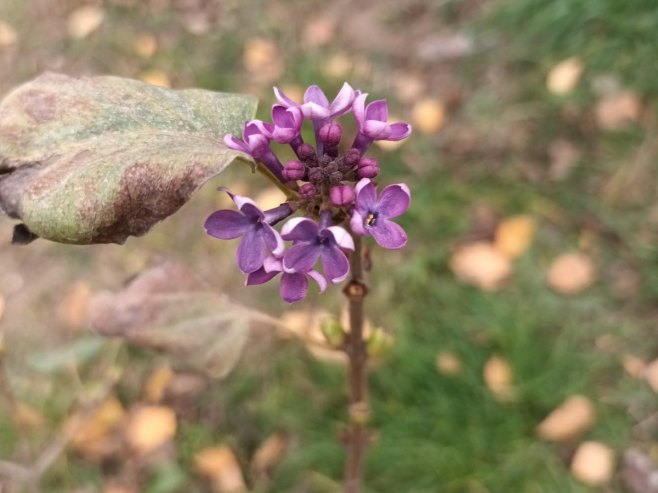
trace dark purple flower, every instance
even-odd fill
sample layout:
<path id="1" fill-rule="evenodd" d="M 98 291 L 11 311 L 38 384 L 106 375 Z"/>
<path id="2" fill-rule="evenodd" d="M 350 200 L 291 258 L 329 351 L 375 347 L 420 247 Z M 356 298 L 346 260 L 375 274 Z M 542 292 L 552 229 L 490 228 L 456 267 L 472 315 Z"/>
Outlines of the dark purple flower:
<path id="1" fill-rule="evenodd" d="M 285 181 L 282 174 L 282 165 L 270 147 L 271 135 L 274 129 L 274 125 L 257 120 L 253 120 L 245 123 L 241 140 L 230 134 L 225 136 L 224 141 L 227 146 L 232 149 L 244 152 L 263 163 L 270 172 L 281 182 Z"/>
<path id="2" fill-rule="evenodd" d="M 287 203 L 265 212 L 261 211 L 251 199 L 228 193 L 240 210 L 219 210 L 211 214 L 204 223 L 207 234 L 220 239 L 231 239 L 242 237 L 236 253 L 237 264 L 242 272 L 251 273 L 261 268 L 269 250 L 274 255 L 281 255 L 284 249 L 284 245 L 280 234 L 270 226 L 293 213 Z"/>
<path id="3" fill-rule="evenodd" d="M 271 138 L 278 143 L 284 144 L 288 144 L 300 139 L 300 133 L 303 120 L 303 116 L 299 107 L 288 107 L 281 105 L 274 105 L 272 108 L 272 118 L 273 124 L 269 129 Z M 300 140 L 298 144 L 302 144 Z"/>
<path id="4" fill-rule="evenodd" d="M 411 132 L 411 126 L 407 123 L 401 122 L 388 124 L 388 108 L 386 100 L 377 100 L 365 105 L 367 94 L 366 92 L 355 97 L 353 104 L 353 111 L 359 127 L 359 133 L 356 138 L 353 146 L 363 152 L 367 149 L 370 144 L 375 140 L 380 140 L 397 141 L 402 140 L 409 136 Z"/>
<path id="5" fill-rule="evenodd" d="M 283 272 L 309 272 L 320 258 L 324 273 L 328 280 L 334 283 L 342 282 L 349 274 L 349 262 L 342 249 L 354 250 L 354 243 L 352 238 L 344 228 L 337 226 L 325 226 L 330 220 L 330 213 L 323 213 L 319 225 L 313 220 L 306 218 L 294 218 L 287 222 L 282 229 L 282 238 L 294 241 L 293 247 L 289 248 L 283 257 Z"/>
<path id="6" fill-rule="evenodd" d="M 286 108 L 299 107 L 305 118 L 314 121 L 331 119 L 347 113 L 350 109 L 355 96 L 355 92 L 349 84 L 344 83 L 336 98 L 330 103 L 322 90 L 316 85 L 310 86 L 306 91 L 301 105 L 288 97 L 275 86 L 274 91 L 275 95 L 281 104 Z"/>
<path id="7" fill-rule="evenodd" d="M 320 292 L 324 292 L 327 284 L 325 279 L 319 272 L 312 270 L 305 272 L 285 272 L 283 269 L 282 260 L 271 256 L 265 258 L 264 262 L 262 267 L 256 271 L 249 274 L 247 278 L 246 285 L 256 285 L 265 283 L 274 278 L 277 274 L 282 273 L 279 289 L 281 297 L 286 303 L 293 303 L 302 300 L 308 292 L 308 281 L 307 276 L 315 280 L 320 288 Z"/>
<path id="8" fill-rule="evenodd" d="M 378 198 L 375 186 L 369 179 L 365 178 L 358 182 L 355 188 L 356 192 L 355 206 L 351 220 L 351 228 L 354 233 L 363 236 L 371 235 L 380 246 L 390 249 L 397 249 L 403 247 L 407 241 L 407 236 L 404 230 L 397 224 L 389 220 L 399 216 L 407 210 L 410 202 L 410 191 L 406 184 L 396 184 L 385 187 Z"/>

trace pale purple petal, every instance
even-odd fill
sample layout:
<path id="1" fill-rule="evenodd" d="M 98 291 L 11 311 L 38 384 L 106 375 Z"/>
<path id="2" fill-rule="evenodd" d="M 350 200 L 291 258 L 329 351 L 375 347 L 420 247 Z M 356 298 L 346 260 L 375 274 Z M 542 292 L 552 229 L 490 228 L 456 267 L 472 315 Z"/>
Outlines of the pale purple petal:
<path id="1" fill-rule="evenodd" d="M 267 253 L 267 248 L 265 240 L 262 234 L 261 228 L 252 228 L 247 230 L 241 240 L 236 253 L 237 264 L 241 271 L 245 273 L 250 273 L 255 271 L 262 267 Z"/>
<path id="2" fill-rule="evenodd" d="M 407 242 L 407 235 L 400 225 L 388 220 L 380 218 L 377 221 L 375 226 L 369 228 L 369 231 L 377 243 L 381 246 L 388 249 L 398 249 L 403 247 Z"/>
<path id="3" fill-rule="evenodd" d="M 345 82 L 334 100 L 331 104 L 329 108 L 332 116 L 339 116 L 345 113 L 349 110 L 354 99 L 355 95 L 354 91 L 350 85 Z"/>
<path id="4" fill-rule="evenodd" d="M 388 138 L 391 132 L 390 127 L 386 122 L 375 120 L 366 120 L 362 128 L 363 133 L 375 140 L 384 140 Z"/>
<path id="5" fill-rule="evenodd" d="M 274 125 L 272 123 L 264 122 L 260 120 L 255 120 L 251 122 L 255 130 L 251 131 L 246 137 L 253 136 L 259 134 L 263 135 L 267 137 L 271 137 L 271 134 L 274 129 Z"/>
<path id="6" fill-rule="evenodd" d="M 236 205 L 245 216 L 251 217 L 255 219 L 261 219 L 265 217 L 262 211 L 261 211 L 253 200 L 247 197 L 236 195 L 232 195 L 232 199 Z"/>
<path id="7" fill-rule="evenodd" d="M 228 134 L 223 138 L 225 145 L 231 149 L 240 151 L 249 154 L 250 152 L 249 147 L 242 140 L 238 139 L 231 134 Z"/>
<path id="8" fill-rule="evenodd" d="M 333 283 L 339 283 L 346 279 L 349 272 L 349 262 L 345 254 L 337 247 L 324 247 L 321 252 L 321 260 L 325 276 Z"/>
<path id="9" fill-rule="evenodd" d="M 267 282 L 273 278 L 278 274 L 278 271 L 272 272 L 266 272 L 265 268 L 261 268 L 248 274 L 246 281 L 246 286 L 254 285 L 258 285 Z"/>
<path id="10" fill-rule="evenodd" d="M 312 270 L 306 273 L 306 274 L 310 277 L 315 280 L 315 281 L 318 285 L 320 289 L 320 293 L 324 292 L 327 286 L 327 282 L 324 276 L 321 275 L 318 271 Z"/>
<path id="11" fill-rule="evenodd" d="M 357 120 L 360 130 L 364 124 L 366 119 L 365 108 L 365 102 L 368 95 L 367 93 L 363 93 L 354 98 L 352 107 L 355 118 Z"/>
<path id="12" fill-rule="evenodd" d="M 365 116 L 366 120 L 374 120 L 382 122 L 387 122 L 388 118 L 388 108 L 386 100 L 377 100 L 368 104 L 368 105 L 365 111 Z"/>
<path id="13" fill-rule="evenodd" d="M 283 300 L 288 303 L 293 303 L 302 300 L 306 295 L 308 291 L 308 281 L 305 274 L 299 273 L 283 273 L 280 285 L 280 294 Z"/>
<path id="14" fill-rule="evenodd" d="M 377 210 L 380 218 L 388 219 L 397 217 L 403 214 L 408 209 L 410 201 L 410 192 L 408 186 L 405 184 L 394 184 L 384 188 L 381 193 L 377 202 Z"/>
<path id="15" fill-rule="evenodd" d="M 251 220 L 238 212 L 230 210 L 220 210 L 211 214 L 207 219 L 205 223 L 205 229 L 208 235 L 221 239 L 233 239 L 243 235 L 253 224 Z"/>
<path id="16" fill-rule="evenodd" d="M 354 210 L 353 214 L 350 221 L 350 226 L 353 232 L 361 236 L 367 236 L 368 232 L 364 227 L 364 218 L 358 211 Z"/>
<path id="17" fill-rule="evenodd" d="M 329 109 L 329 102 L 326 96 L 320 87 L 316 85 L 311 85 L 306 89 L 304 96 L 304 103 L 314 103 L 325 109 Z"/>
<path id="18" fill-rule="evenodd" d="M 339 247 L 345 249 L 353 251 L 355 248 L 353 239 L 347 231 L 343 228 L 339 226 L 333 226 L 325 229 L 330 231 Z"/>
<path id="19" fill-rule="evenodd" d="M 302 114 L 303 112 L 304 117 L 310 120 L 322 120 L 330 117 L 331 113 L 329 109 L 325 107 L 319 105 L 313 102 L 309 102 L 301 106 Z"/>
<path id="20" fill-rule="evenodd" d="M 373 210 L 376 206 L 377 198 L 375 185 L 367 178 L 362 178 L 357 184 L 355 188 L 356 194 L 356 207 L 362 215 L 366 214 L 368 210 Z"/>
<path id="21" fill-rule="evenodd" d="M 285 254 L 283 258 L 283 268 L 284 272 L 300 272 L 304 273 L 312 270 L 320 255 L 322 248 L 319 244 L 299 243 L 292 246 Z"/>
<path id="22" fill-rule="evenodd" d="M 274 256 L 281 256 L 284 251 L 284 244 L 282 239 L 279 233 L 275 230 L 268 224 L 264 223 L 261 227 L 262 227 L 262 234 L 265 240 L 268 247 Z"/>
<path id="23" fill-rule="evenodd" d="M 279 102 L 284 106 L 289 107 L 294 107 L 299 106 L 301 105 L 297 102 L 288 97 L 281 91 L 276 87 L 273 88 L 276 97 Z"/>
<path id="24" fill-rule="evenodd" d="M 312 241 L 316 239 L 319 233 L 319 229 L 317 223 L 309 218 L 299 217 L 290 220 L 282 227 L 282 237 L 287 241 Z"/>
<path id="25" fill-rule="evenodd" d="M 272 256 L 268 256 L 264 259 L 263 266 L 264 270 L 269 273 L 270 272 L 281 272 L 283 269 L 282 265 L 282 261 L 280 258 L 276 258 Z"/>
<path id="26" fill-rule="evenodd" d="M 386 140 L 397 141 L 402 140 L 408 137 L 411 133 L 412 129 L 411 125 L 401 122 L 390 124 L 390 133 Z"/>

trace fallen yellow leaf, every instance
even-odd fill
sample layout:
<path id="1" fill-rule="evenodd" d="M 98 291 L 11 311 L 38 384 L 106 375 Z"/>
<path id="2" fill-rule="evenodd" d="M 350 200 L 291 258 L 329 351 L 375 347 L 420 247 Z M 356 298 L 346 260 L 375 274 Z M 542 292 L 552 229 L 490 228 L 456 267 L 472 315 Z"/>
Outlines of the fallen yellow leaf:
<path id="1" fill-rule="evenodd" d="M 491 291 L 498 290 L 511 272 L 511 263 L 509 258 L 501 254 L 492 244 L 484 242 L 477 242 L 460 247 L 452 256 L 450 263 L 450 267 L 457 278 L 463 282 L 477 286 L 487 291 Z"/>
<path id="2" fill-rule="evenodd" d="M 537 427 L 537 432 L 540 437 L 546 440 L 553 441 L 564 441 L 569 440 L 579 435 L 592 426 L 595 421 L 595 412 L 593 404 L 587 397 L 576 395 L 569 398 L 549 414 Z"/>
<path id="3" fill-rule="evenodd" d="M 494 355 L 485 364 L 483 372 L 484 381 L 496 400 L 503 401 L 508 401 L 514 399 L 514 389 L 512 385 L 513 379 L 513 374 L 512 369 L 507 360 L 498 355 Z"/>
<path id="4" fill-rule="evenodd" d="M 104 12 L 100 7 L 92 5 L 87 5 L 78 8 L 69 15 L 67 24 L 69 36 L 75 39 L 83 39 L 100 27 L 104 19 Z"/>
<path id="5" fill-rule="evenodd" d="M 132 449 L 141 454 L 145 454 L 153 450 L 162 445 L 174 437 L 177 427 L 175 413 L 169 407 L 161 406 L 139 406 L 131 414 L 128 424 L 125 431 L 126 438 Z"/>
<path id="6" fill-rule="evenodd" d="M 587 254 L 576 252 L 560 255 L 551 265 L 548 272 L 547 281 L 550 287 L 558 293 L 567 295 L 576 294 L 580 292 L 591 285 L 596 278 L 596 268 L 591 258 Z"/>
<path id="7" fill-rule="evenodd" d="M 266 439 L 258 448 L 254 454 L 251 464 L 251 468 L 255 477 L 263 478 L 269 476 L 273 468 L 280 462 L 288 444 L 288 439 L 286 435 L 282 433 L 275 433 Z"/>
<path id="8" fill-rule="evenodd" d="M 584 483 L 590 486 L 599 486 L 608 483 L 612 477 L 615 465 L 615 455 L 613 450 L 609 447 L 599 442 L 589 441 L 581 444 L 576 451 L 571 464 L 571 471 L 575 478 Z"/>
<path id="9" fill-rule="evenodd" d="M 514 259 L 525 253 L 531 244 L 536 230 L 535 222 L 532 217 L 520 215 L 508 218 L 502 221 L 496 229 L 494 247 L 502 254 L 509 258 Z"/>
<path id="10" fill-rule="evenodd" d="M 550 92 L 557 95 L 565 95 L 569 93 L 575 88 L 579 81 L 584 69 L 582 61 L 576 57 L 572 57 L 562 61 L 553 67 L 549 73 L 547 80 L 547 87 Z"/>
<path id="11" fill-rule="evenodd" d="M 246 492 L 247 490 L 242 471 L 234 454 L 228 446 L 221 446 L 203 449 L 196 454 L 194 460 L 195 468 L 198 473 L 210 479 L 217 493 L 239 493 Z"/>
<path id="12" fill-rule="evenodd" d="M 72 446 L 82 451 L 87 451 L 95 448 L 95 446 L 110 434 L 122 421 L 125 415 L 124 409 L 122 405 L 116 397 L 112 396 L 107 399 L 90 417 L 73 438 L 71 441 Z M 75 415 L 72 420 L 78 419 Z"/>
<path id="13" fill-rule="evenodd" d="M 440 129 L 444 125 L 445 119 L 445 108 L 443 104 L 440 100 L 433 98 L 426 98 L 416 102 L 413 108 L 412 118 L 414 125 L 420 132 L 428 134 L 433 133 Z"/>
<path id="14" fill-rule="evenodd" d="M 144 394 L 144 398 L 148 403 L 155 404 L 159 403 L 163 398 L 165 390 L 174 377 L 174 373 L 168 365 L 162 365 L 155 369 L 149 376 L 144 385 L 143 394 Z"/>

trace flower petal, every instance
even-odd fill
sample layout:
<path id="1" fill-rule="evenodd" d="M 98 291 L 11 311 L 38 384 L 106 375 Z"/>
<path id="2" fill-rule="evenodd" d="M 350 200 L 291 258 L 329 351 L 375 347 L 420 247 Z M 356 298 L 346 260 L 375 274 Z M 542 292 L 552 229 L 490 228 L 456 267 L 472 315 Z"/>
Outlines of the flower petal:
<path id="1" fill-rule="evenodd" d="M 358 211 L 354 210 L 352 217 L 350 221 L 350 227 L 354 233 L 360 236 L 366 236 L 370 233 L 365 229 L 364 224 L 364 218 Z"/>
<path id="2" fill-rule="evenodd" d="M 242 140 L 237 138 L 231 134 L 228 134 L 223 138 L 225 145 L 231 149 L 247 153 L 248 154 L 250 153 L 249 148 Z"/>
<path id="3" fill-rule="evenodd" d="M 320 87 L 316 85 L 311 85 L 306 89 L 304 96 L 304 103 L 314 103 L 325 109 L 329 109 L 329 102 L 326 96 Z"/>
<path id="4" fill-rule="evenodd" d="M 249 229 L 252 224 L 250 220 L 239 212 L 231 210 L 219 210 L 211 214 L 207 219 L 204 226 L 207 234 L 220 239 L 233 239 L 242 236 Z"/>
<path id="5" fill-rule="evenodd" d="M 366 119 L 365 108 L 365 102 L 368 95 L 367 93 L 363 93 L 356 96 L 353 102 L 352 108 L 355 118 L 359 124 L 359 128 L 362 129 L 364 125 Z"/>
<path id="6" fill-rule="evenodd" d="M 355 96 L 354 90 L 352 88 L 349 84 L 345 82 L 337 95 L 331 104 L 329 108 L 332 116 L 339 116 L 347 112 L 350 108 Z"/>
<path id="7" fill-rule="evenodd" d="M 378 200 L 376 208 L 380 219 L 388 219 L 397 217 L 403 214 L 408 209 L 410 202 L 410 192 L 408 186 L 402 183 L 387 186 L 382 190 Z"/>
<path id="8" fill-rule="evenodd" d="M 325 277 L 321 275 L 318 271 L 312 270 L 306 274 L 310 277 L 317 283 L 320 289 L 320 293 L 324 292 L 327 286 L 327 282 Z"/>
<path id="9" fill-rule="evenodd" d="M 236 258 L 238 266 L 243 273 L 251 273 L 259 269 L 263 266 L 263 262 L 267 254 L 267 248 L 265 239 L 261 228 L 251 227 L 243 236 L 236 253 Z"/>
<path id="10" fill-rule="evenodd" d="M 233 200 L 236 205 L 244 215 L 250 218 L 258 219 L 262 219 L 264 216 L 263 212 L 260 209 L 252 199 L 243 196 L 230 194 Z"/>
<path id="11" fill-rule="evenodd" d="M 339 283 L 346 279 L 350 269 L 349 262 L 345 254 L 336 246 L 331 247 L 324 247 L 321 251 L 321 260 L 325 276 L 333 283 Z"/>
<path id="12" fill-rule="evenodd" d="M 406 138 L 411 134 L 412 128 L 408 123 L 398 122 L 390 125 L 390 133 L 386 140 L 397 141 L 402 140 Z"/>
<path id="13" fill-rule="evenodd" d="M 381 99 L 371 102 L 366 108 L 365 112 L 365 116 L 366 120 L 373 120 L 382 122 L 386 123 L 388 119 L 388 108 L 386 100 Z"/>
<path id="14" fill-rule="evenodd" d="M 260 268 L 260 269 L 248 274 L 245 284 L 248 286 L 253 285 L 259 285 L 269 281 L 277 275 L 279 271 L 267 272 L 264 268 Z"/>
<path id="15" fill-rule="evenodd" d="M 303 241 L 308 242 L 313 241 L 318 237 L 319 231 L 317 223 L 309 218 L 301 217 L 297 217 L 286 222 L 282 229 L 282 238 L 287 241 Z"/>
<path id="16" fill-rule="evenodd" d="M 323 120 L 330 117 L 331 113 L 329 109 L 318 104 L 313 102 L 309 102 L 301 106 L 304 117 L 310 120 Z"/>
<path id="17" fill-rule="evenodd" d="M 339 226 L 332 226 L 325 229 L 332 233 L 334 239 L 340 248 L 354 251 L 355 248 L 354 241 L 350 234 L 343 228 Z"/>
<path id="18" fill-rule="evenodd" d="M 308 281 L 305 274 L 299 273 L 283 273 L 280 285 L 280 294 L 283 300 L 288 303 L 293 303 L 302 300 L 306 295 L 308 291 Z"/>
<path id="19" fill-rule="evenodd" d="M 281 256 L 284 251 L 284 244 L 282 239 L 279 233 L 273 228 L 269 224 L 263 223 L 261 227 L 263 236 L 269 249 L 274 256 Z"/>
<path id="20" fill-rule="evenodd" d="M 282 272 L 283 268 L 282 265 L 282 261 L 280 258 L 276 258 L 272 256 L 268 256 L 264 259 L 263 266 L 264 270 L 269 273 L 272 272 Z"/>
<path id="21" fill-rule="evenodd" d="M 279 102 L 284 106 L 289 107 L 293 107 L 300 106 L 300 104 L 287 96 L 279 89 L 275 86 L 273 89 L 276 97 Z"/>
<path id="22" fill-rule="evenodd" d="M 283 269 L 285 273 L 298 272 L 305 273 L 312 270 L 320 255 L 322 248 L 320 245 L 303 242 L 294 245 L 283 255 Z"/>
<path id="23" fill-rule="evenodd" d="M 366 120 L 362 128 L 363 133 L 375 140 L 385 140 L 389 138 L 390 132 L 390 127 L 388 123 L 376 120 Z"/>
<path id="24" fill-rule="evenodd" d="M 403 247 L 407 242 L 407 235 L 400 225 L 388 220 L 380 218 L 374 227 L 369 228 L 369 231 L 377 243 L 381 246 L 388 249 L 398 249 Z"/>
<path id="25" fill-rule="evenodd" d="M 369 178 L 364 178 L 359 181 L 355 187 L 356 195 L 356 199 L 355 201 L 357 209 L 364 217 L 368 212 L 375 209 L 377 200 L 375 187 Z"/>

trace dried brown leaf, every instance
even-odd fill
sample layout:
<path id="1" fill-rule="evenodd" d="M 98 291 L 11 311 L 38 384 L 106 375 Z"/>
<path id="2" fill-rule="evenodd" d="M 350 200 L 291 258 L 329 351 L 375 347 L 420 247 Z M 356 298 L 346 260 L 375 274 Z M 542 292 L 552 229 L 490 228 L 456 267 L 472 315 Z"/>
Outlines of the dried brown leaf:
<path id="1" fill-rule="evenodd" d="M 453 255 L 450 261 L 450 267 L 457 278 L 463 282 L 477 286 L 486 291 L 494 291 L 501 287 L 503 283 L 511 272 L 511 263 L 509 258 L 500 253 L 492 244 L 484 242 L 478 242 L 460 247 Z"/>
<path id="2" fill-rule="evenodd" d="M 440 100 L 433 98 L 426 98 L 416 102 L 413 108 L 412 116 L 414 127 L 423 133 L 430 134 L 436 132 L 444 125 L 446 117 L 446 113 L 444 105 Z"/>
<path id="3" fill-rule="evenodd" d="M 584 483 L 590 486 L 600 486 L 609 482 L 614 472 L 615 462 L 615 455 L 613 450 L 605 444 L 599 442 L 589 441 L 581 444 L 576 451 L 571 464 L 571 471 L 575 478 Z"/>
<path id="4" fill-rule="evenodd" d="M 540 437 L 546 440 L 553 441 L 566 441 L 575 438 L 591 427 L 595 421 L 595 410 L 593 404 L 587 397 L 576 395 L 569 398 L 549 414 L 537 427 L 537 432 Z"/>
<path id="5" fill-rule="evenodd" d="M 124 434 L 127 441 L 133 450 L 139 454 L 146 454 L 154 450 L 170 440 L 175 436 L 177 426 L 175 413 L 170 408 L 163 406 L 139 406 L 131 412 Z"/>
<path id="6" fill-rule="evenodd" d="M 87 5 L 78 8 L 72 12 L 69 16 L 67 25 L 69 36 L 75 39 L 83 39 L 99 28 L 103 21 L 105 16 L 104 12 L 100 7 L 92 5 Z"/>
<path id="7" fill-rule="evenodd" d="M 503 401 L 508 401 L 513 400 L 514 396 L 513 377 L 513 372 L 511 367 L 507 360 L 498 355 L 493 355 L 486 363 L 483 370 L 483 375 L 485 383 L 493 395 L 496 400 Z"/>
<path id="8" fill-rule="evenodd" d="M 218 493 L 242 493 L 247 491 L 245 482 L 241 468 L 232 450 L 227 446 L 205 448 L 195 455 L 194 461 L 196 471 L 211 480 L 215 491 Z"/>
<path id="9" fill-rule="evenodd" d="M 562 61 L 553 67 L 549 73 L 547 80 L 547 87 L 550 92 L 557 95 L 565 95 L 571 92 L 576 86 L 582 75 L 584 68 L 582 61 L 576 57 L 572 57 Z"/>
<path id="10" fill-rule="evenodd" d="M 495 241 L 494 246 L 498 251 L 507 257 L 514 259 L 525 253 L 532 243 L 535 234 L 536 226 L 534 219 L 528 216 L 515 216 L 503 220 L 498 226 L 495 235 Z"/>
<path id="11" fill-rule="evenodd" d="M 282 433 L 274 433 L 265 440 L 258 448 L 254 454 L 251 463 L 251 468 L 256 478 L 265 479 L 269 476 L 274 468 L 281 460 L 286 450 L 288 443 L 288 437 Z"/>
<path id="12" fill-rule="evenodd" d="M 578 252 L 573 252 L 564 254 L 555 259 L 549 268 L 547 279 L 548 284 L 552 289 L 561 294 L 570 295 L 577 294 L 591 285 L 596 280 L 596 268 L 591 258 L 586 254 Z"/>

